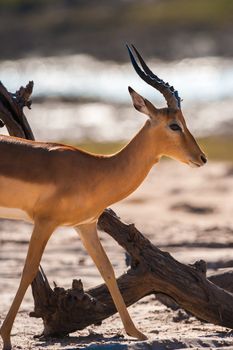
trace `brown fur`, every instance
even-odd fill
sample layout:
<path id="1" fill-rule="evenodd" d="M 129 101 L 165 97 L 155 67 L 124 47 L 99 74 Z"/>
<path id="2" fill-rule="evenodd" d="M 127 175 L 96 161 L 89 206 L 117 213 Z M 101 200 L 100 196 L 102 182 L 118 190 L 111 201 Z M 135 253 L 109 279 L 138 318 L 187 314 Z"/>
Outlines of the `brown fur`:
<path id="1" fill-rule="evenodd" d="M 144 179 L 153 165 L 158 161 L 162 155 L 167 155 L 188 164 L 199 166 L 203 165 L 203 159 L 204 155 L 187 128 L 181 111 L 163 109 L 159 110 L 131 89 L 131 95 L 136 108 L 150 118 L 136 136 L 119 152 L 111 156 L 94 155 L 69 146 L 52 143 L 46 143 L 22 140 L 17 138 L 1 136 L 0 141 L 0 208 L 15 208 L 25 211 L 30 218 L 35 223 L 21 280 L 18 290 L 0 332 L 4 342 L 4 350 L 11 350 L 10 333 L 15 317 L 26 291 L 36 274 L 46 244 L 56 226 L 65 225 L 73 226 L 79 233 L 83 243 L 99 270 L 109 289 L 126 331 L 129 335 L 141 339 L 147 338 L 135 327 L 129 315 L 117 285 L 113 269 L 102 247 L 97 234 L 96 223 L 101 212 L 108 206 L 126 197 L 136 189 Z M 182 132 L 174 132 L 169 127 L 170 122 L 177 122 L 182 128 Z"/>

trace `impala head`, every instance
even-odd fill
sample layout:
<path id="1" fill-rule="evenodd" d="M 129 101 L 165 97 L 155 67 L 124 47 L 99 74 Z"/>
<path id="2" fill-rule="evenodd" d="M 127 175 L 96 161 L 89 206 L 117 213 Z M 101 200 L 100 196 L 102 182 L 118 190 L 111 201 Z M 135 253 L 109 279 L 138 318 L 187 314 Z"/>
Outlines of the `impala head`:
<path id="1" fill-rule="evenodd" d="M 142 69 L 138 65 L 131 49 L 127 46 L 133 67 L 142 79 L 162 93 L 167 103 L 167 108 L 158 109 L 149 101 L 141 96 L 129 86 L 129 91 L 135 108 L 140 112 L 149 116 L 150 124 L 150 132 L 154 140 L 155 148 L 160 150 L 160 156 L 165 155 L 195 167 L 195 166 L 199 167 L 205 164 L 207 161 L 206 155 L 202 152 L 194 138 L 188 129 L 183 115 L 181 109 L 181 100 L 176 90 L 171 86 L 156 76 L 148 67 L 135 47 L 132 46 L 141 65 Z"/>

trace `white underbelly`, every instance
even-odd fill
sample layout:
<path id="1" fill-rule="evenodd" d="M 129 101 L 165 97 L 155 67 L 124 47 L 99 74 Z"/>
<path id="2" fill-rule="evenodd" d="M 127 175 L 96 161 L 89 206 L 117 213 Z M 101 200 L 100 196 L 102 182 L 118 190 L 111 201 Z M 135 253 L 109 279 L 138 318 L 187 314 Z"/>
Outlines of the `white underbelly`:
<path id="1" fill-rule="evenodd" d="M 20 209 L 16 208 L 14 208 L 0 207 L 0 218 L 12 219 L 17 220 L 21 220 L 25 221 L 32 222 L 32 220 L 26 212 Z"/>

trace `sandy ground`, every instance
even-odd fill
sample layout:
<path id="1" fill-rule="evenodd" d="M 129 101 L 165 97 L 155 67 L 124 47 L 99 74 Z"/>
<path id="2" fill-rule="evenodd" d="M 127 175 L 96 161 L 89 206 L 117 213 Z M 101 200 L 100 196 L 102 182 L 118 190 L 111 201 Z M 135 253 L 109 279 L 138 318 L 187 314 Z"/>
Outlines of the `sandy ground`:
<path id="1" fill-rule="evenodd" d="M 207 260 L 209 270 L 233 266 L 233 167 L 225 163 L 211 163 L 200 169 L 192 169 L 172 161 L 164 161 L 154 168 L 142 186 L 130 197 L 112 207 L 124 221 L 135 222 L 137 226 L 150 240 L 163 249 L 168 251 L 181 262 L 191 263 L 200 258 Z M 129 308 L 131 315 L 142 331 L 150 338 L 144 342 L 135 341 L 124 334 L 118 315 L 114 315 L 100 326 L 92 326 L 65 339 L 52 339 L 48 341 L 33 339 L 34 335 L 42 332 L 42 321 L 28 316 L 29 312 L 33 310 L 33 300 L 29 289 L 18 314 L 12 333 L 12 341 L 16 349 L 92 349 L 184 349 L 195 349 L 210 348 L 233 349 L 233 333 L 228 329 L 201 322 L 189 316 L 182 310 L 172 311 L 150 295 Z M 49 242 L 43 258 L 42 265 L 51 283 L 55 281 L 60 286 L 69 287 L 73 278 L 81 278 L 86 288 L 103 282 L 91 260 L 84 250 L 78 237 L 74 230 L 61 228 L 54 234 Z M 0 323 L 4 318 L 17 288 L 31 230 L 31 226 L 21 222 L 2 220 L 0 224 Z M 106 234 L 100 233 L 102 242 L 112 262 L 117 275 L 121 274 L 126 268 L 124 260 L 124 251 Z"/>

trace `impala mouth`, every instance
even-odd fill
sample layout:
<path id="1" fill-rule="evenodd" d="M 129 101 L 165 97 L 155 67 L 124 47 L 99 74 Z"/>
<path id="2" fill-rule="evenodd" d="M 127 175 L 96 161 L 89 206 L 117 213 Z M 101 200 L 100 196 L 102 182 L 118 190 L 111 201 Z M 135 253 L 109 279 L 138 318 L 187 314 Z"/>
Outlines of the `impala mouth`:
<path id="1" fill-rule="evenodd" d="M 188 163 L 189 166 L 193 168 L 200 167 L 204 165 L 205 164 L 200 164 L 196 162 L 190 160 Z"/>
<path id="2" fill-rule="evenodd" d="M 200 167 L 207 163 L 207 156 L 206 158 L 205 154 L 201 154 L 199 158 L 195 158 L 195 160 L 191 159 L 190 158 L 188 162 L 186 163 L 190 164 L 188 165 L 194 168 L 196 167 Z"/>

